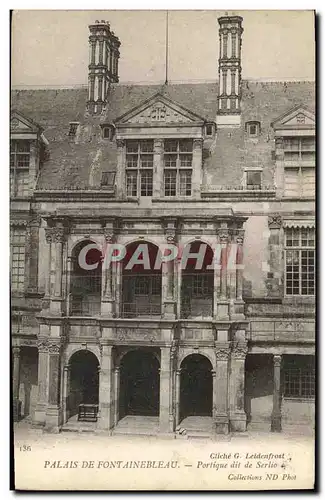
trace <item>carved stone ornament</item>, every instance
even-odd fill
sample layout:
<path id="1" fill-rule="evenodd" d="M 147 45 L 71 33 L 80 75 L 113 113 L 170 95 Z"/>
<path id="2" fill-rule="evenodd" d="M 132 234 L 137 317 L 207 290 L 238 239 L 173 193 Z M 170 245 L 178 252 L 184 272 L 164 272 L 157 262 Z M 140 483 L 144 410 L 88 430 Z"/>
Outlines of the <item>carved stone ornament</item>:
<path id="1" fill-rule="evenodd" d="M 105 227 L 103 233 L 104 231 L 104 235 L 106 242 L 111 244 L 114 243 L 115 239 L 115 232 L 114 227 Z"/>
<path id="2" fill-rule="evenodd" d="M 47 243 L 52 243 L 50 242 L 57 243 L 63 243 L 65 236 L 65 229 L 64 227 L 60 227 L 54 226 L 56 227 L 46 227 L 45 230 L 45 235 Z"/>
<path id="3" fill-rule="evenodd" d="M 281 365 L 282 356 L 280 355 L 275 355 L 274 354 L 273 359 L 274 366 L 278 367 L 282 366 Z"/>
<path id="4" fill-rule="evenodd" d="M 172 361 L 176 359 L 177 353 L 177 346 L 175 341 L 173 341 L 171 346 L 171 350 L 170 353 L 171 359 Z"/>
<path id="5" fill-rule="evenodd" d="M 280 214 L 275 214 L 268 217 L 268 225 L 270 229 L 280 229 L 282 225 L 282 218 Z"/>
<path id="6" fill-rule="evenodd" d="M 216 347 L 215 350 L 216 359 L 217 361 L 228 360 L 230 352 L 229 349 L 221 349 Z"/>
<path id="7" fill-rule="evenodd" d="M 39 353 L 40 352 L 52 354 L 58 354 L 60 353 L 61 345 L 60 341 L 55 341 L 51 339 L 40 339 L 42 340 L 38 340 L 37 345 Z"/>
<path id="8" fill-rule="evenodd" d="M 234 345 L 231 353 L 233 358 L 238 359 L 243 359 L 243 361 L 246 357 L 248 350 L 247 344 L 238 344 Z"/>
<path id="9" fill-rule="evenodd" d="M 227 244 L 229 240 L 229 234 L 228 229 L 218 229 L 217 233 L 219 240 L 220 243 L 223 244 Z"/>
<path id="10" fill-rule="evenodd" d="M 45 230 L 45 235 L 46 241 L 49 245 L 52 241 L 52 228 L 46 227 Z"/>
<path id="11" fill-rule="evenodd" d="M 236 241 L 237 245 L 238 245 L 242 246 L 244 241 L 244 230 L 238 230 L 236 236 Z"/>
<path id="12" fill-rule="evenodd" d="M 123 148 L 125 144 L 125 141 L 122 139 L 117 139 L 116 142 L 117 148 Z"/>
<path id="13" fill-rule="evenodd" d="M 18 128 L 19 124 L 19 120 L 15 117 L 13 119 L 12 117 L 11 123 L 11 127 L 14 128 Z"/>

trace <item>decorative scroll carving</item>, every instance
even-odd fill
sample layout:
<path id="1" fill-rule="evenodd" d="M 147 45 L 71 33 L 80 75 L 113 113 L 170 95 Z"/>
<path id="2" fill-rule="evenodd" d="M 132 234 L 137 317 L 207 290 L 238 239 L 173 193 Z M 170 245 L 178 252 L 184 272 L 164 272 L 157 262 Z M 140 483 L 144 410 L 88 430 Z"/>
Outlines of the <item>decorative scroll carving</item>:
<path id="1" fill-rule="evenodd" d="M 273 358 L 273 362 L 275 367 L 280 367 L 281 365 L 282 356 L 280 355 L 274 355 Z"/>
<path id="2" fill-rule="evenodd" d="M 282 225 L 282 218 L 280 214 L 275 214 L 268 217 L 268 225 L 270 229 L 280 229 Z"/>
<path id="3" fill-rule="evenodd" d="M 64 227 L 55 226 L 53 227 L 46 227 L 45 230 L 45 234 L 46 242 L 49 243 L 63 243 L 65 238 L 66 231 Z"/>
<path id="4" fill-rule="evenodd" d="M 39 339 L 37 343 L 38 351 L 40 352 L 52 354 L 59 354 L 61 349 L 61 343 L 60 341 L 56 341 L 52 339 Z"/>
<path id="5" fill-rule="evenodd" d="M 233 358 L 238 359 L 245 359 L 248 351 L 248 348 L 246 343 L 240 343 L 242 344 L 237 344 L 233 345 L 232 351 L 231 354 Z"/>
<path id="6" fill-rule="evenodd" d="M 215 351 L 216 359 L 217 361 L 221 361 L 228 360 L 230 352 L 229 349 L 227 349 L 217 348 L 216 346 Z"/>
<path id="7" fill-rule="evenodd" d="M 138 329 L 129 328 L 131 329 L 123 328 L 118 328 L 116 331 L 116 338 L 121 341 L 129 340 L 133 340 L 137 338 L 137 337 L 142 340 L 146 340 L 153 341 L 157 339 L 157 335 L 154 330 L 150 329 L 146 329 L 142 328 Z"/>

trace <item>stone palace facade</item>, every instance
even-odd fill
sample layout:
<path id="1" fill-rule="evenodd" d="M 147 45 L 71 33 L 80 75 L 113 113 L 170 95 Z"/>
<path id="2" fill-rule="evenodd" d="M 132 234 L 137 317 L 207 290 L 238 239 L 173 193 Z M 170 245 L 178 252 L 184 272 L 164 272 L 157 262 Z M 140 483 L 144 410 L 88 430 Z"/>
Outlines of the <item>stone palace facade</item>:
<path id="1" fill-rule="evenodd" d="M 118 63 L 121 45 L 107 22 L 97 21 L 89 27 L 90 58 L 88 88 L 13 90 L 10 131 L 12 358 L 12 386 L 14 419 L 29 418 L 32 424 L 53 432 L 84 426 L 93 411 L 93 427 L 106 433 L 138 431 L 168 434 L 204 432 L 208 434 L 250 430 L 285 431 L 294 428 L 313 429 L 315 388 L 315 137 L 314 81 L 259 81 L 241 79 L 241 51 L 245 49 L 242 17 L 226 15 L 218 19 L 220 50 L 215 82 L 154 85 L 119 84 Z M 137 265 L 130 270 L 127 264 L 144 244 L 151 265 L 165 244 L 177 246 L 178 258 L 163 262 L 159 269 Z M 119 244 L 125 249 L 125 256 L 110 266 L 104 266 L 103 249 Z M 203 250 L 201 267 L 196 268 L 196 256 Z M 88 267 L 84 270 L 79 257 L 83 252 Z M 183 267 L 182 251 L 191 256 Z"/>

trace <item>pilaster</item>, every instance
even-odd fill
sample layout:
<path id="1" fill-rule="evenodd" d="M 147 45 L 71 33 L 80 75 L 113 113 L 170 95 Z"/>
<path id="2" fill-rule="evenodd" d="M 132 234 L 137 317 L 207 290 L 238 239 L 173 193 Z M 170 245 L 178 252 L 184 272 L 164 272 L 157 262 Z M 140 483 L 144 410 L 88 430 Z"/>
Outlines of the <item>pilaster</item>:
<path id="1" fill-rule="evenodd" d="M 160 394 L 159 417 L 159 427 L 161 433 L 168 433 L 173 431 L 170 420 L 170 415 L 171 411 L 170 406 L 171 377 L 171 354 L 170 347 L 162 347 L 161 350 L 160 380 Z"/>
<path id="2" fill-rule="evenodd" d="M 114 400 L 112 377 L 113 370 L 112 369 L 112 346 L 102 345 L 101 367 L 99 373 L 99 411 L 100 415 L 99 422 L 99 427 L 104 430 L 109 430 L 113 427 L 114 421 L 114 415 L 112 411 L 113 407 L 113 398 Z"/>
<path id="3" fill-rule="evenodd" d="M 245 363 L 247 352 L 247 343 L 242 341 L 234 341 L 231 352 L 230 383 L 229 399 L 230 403 L 230 427 L 231 431 L 237 431 L 244 432 L 246 429 L 246 416 L 244 408 L 245 384 Z"/>
<path id="4" fill-rule="evenodd" d="M 117 158 L 116 181 L 116 190 L 117 198 L 126 198 L 125 173 L 125 141 L 121 139 L 116 139 L 117 151 Z"/>
<path id="5" fill-rule="evenodd" d="M 153 169 L 153 197 L 158 198 L 164 195 L 164 164 L 163 160 L 164 150 L 164 143 L 162 139 L 154 139 L 154 146 Z"/>
<path id="6" fill-rule="evenodd" d="M 202 165 L 203 143 L 203 138 L 195 138 L 193 141 L 193 149 L 192 166 L 193 170 L 192 171 L 192 180 L 193 198 L 200 198 L 200 192 L 202 181 Z"/>
<path id="7" fill-rule="evenodd" d="M 273 358 L 274 373 L 273 378 L 274 382 L 273 389 L 273 407 L 271 421 L 271 432 L 281 432 L 282 428 L 281 415 L 281 393 L 280 389 L 281 373 L 281 359 L 282 359 L 281 355 L 274 355 Z"/>
<path id="8" fill-rule="evenodd" d="M 229 430 L 228 395 L 228 378 L 229 368 L 230 346 L 229 342 L 224 342 L 216 341 L 215 344 L 216 369 L 213 375 L 213 409 L 215 425 L 215 430 L 217 434 L 227 434 Z"/>
<path id="9" fill-rule="evenodd" d="M 19 400 L 20 375 L 20 346 L 12 346 L 12 383 L 13 405 L 13 417 L 14 421 L 18 421 L 20 417 L 20 408 L 21 404 Z"/>

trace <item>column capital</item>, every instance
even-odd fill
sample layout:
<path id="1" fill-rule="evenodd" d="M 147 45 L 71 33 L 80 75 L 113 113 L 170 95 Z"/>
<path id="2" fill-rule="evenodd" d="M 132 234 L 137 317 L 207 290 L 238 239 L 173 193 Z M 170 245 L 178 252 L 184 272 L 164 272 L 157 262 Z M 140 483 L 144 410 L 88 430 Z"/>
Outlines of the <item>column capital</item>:
<path id="1" fill-rule="evenodd" d="M 280 214 L 274 214 L 268 217 L 268 227 L 271 229 L 280 229 L 282 226 L 282 218 Z"/>
<path id="2" fill-rule="evenodd" d="M 20 346 L 12 346 L 12 351 L 13 357 L 18 357 L 20 356 L 20 352 L 21 348 Z"/>
<path id="3" fill-rule="evenodd" d="M 215 347 L 215 353 L 217 362 L 218 361 L 227 361 L 229 358 L 230 354 L 230 350 L 226 348 L 221 348 Z"/>
<path id="4" fill-rule="evenodd" d="M 234 343 L 232 348 L 231 355 L 234 359 L 240 359 L 245 360 L 248 350 L 247 344 L 245 343 Z"/>
<path id="5" fill-rule="evenodd" d="M 48 339 L 39 339 L 37 343 L 38 351 L 40 352 L 52 354 L 59 354 L 61 349 L 61 342 L 60 340 Z"/>
<path id="6" fill-rule="evenodd" d="M 178 218 L 169 217 L 165 217 L 163 218 L 162 219 L 162 223 L 166 237 L 168 243 L 171 244 L 175 243 L 177 239 L 178 228 L 179 226 L 179 222 Z"/>
<path id="7" fill-rule="evenodd" d="M 194 139 L 193 140 L 193 149 L 198 149 L 202 148 L 203 142 L 203 138 L 196 138 Z"/>
<path id="8" fill-rule="evenodd" d="M 218 227 L 217 229 L 216 227 L 216 232 L 219 243 L 223 244 L 227 244 L 230 240 L 230 233 L 229 228 L 225 227 Z"/>
<path id="9" fill-rule="evenodd" d="M 45 230 L 45 234 L 46 242 L 49 243 L 63 243 L 65 239 L 66 233 L 66 227 L 55 226 L 53 227 L 46 227 Z"/>
<path id="10" fill-rule="evenodd" d="M 273 362 L 275 367 L 279 367 L 281 366 L 282 356 L 283 355 L 273 355 Z"/>
<path id="11" fill-rule="evenodd" d="M 117 139 L 116 142 L 117 148 L 121 149 L 123 148 L 125 144 L 125 140 L 121 139 Z"/>

